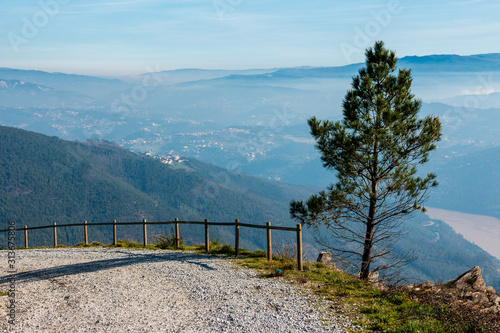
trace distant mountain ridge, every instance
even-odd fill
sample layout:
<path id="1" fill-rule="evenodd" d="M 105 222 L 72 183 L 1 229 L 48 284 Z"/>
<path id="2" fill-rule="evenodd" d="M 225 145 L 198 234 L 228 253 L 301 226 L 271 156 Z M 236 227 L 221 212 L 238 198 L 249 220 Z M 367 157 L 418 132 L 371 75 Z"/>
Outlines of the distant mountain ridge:
<path id="1" fill-rule="evenodd" d="M 239 70 L 190 68 L 185 68 L 153 72 L 116 78 L 104 78 L 100 77 L 56 72 L 52 73 L 38 70 L 26 70 L 7 68 L 0 68 L 0 78 L 7 79 L 22 79 L 26 81 L 43 85 L 61 85 L 51 78 L 57 78 L 60 82 L 64 81 L 67 88 L 73 88 L 67 82 L 77 82 L 96 85 L 102 89 L 112 85 L 119 86 L 123 89 L 132 87 L 130 83 L 124 81 L 139 82 L 143 76 L 154 75 L 165 81 L 164 84 L 174 84 L 191 81 L 217 79 L 217 78 L 246 76 L 251 77 L 265 76 L 284 77 L 329 77 L 333 75 L 342 76 L 355 74 L 364 63 L 356 63 L 342 66 L 302 66 L 286 68 L 252 69 Z M 500 53 L 491 53 L 461 56 L 463 55 L 450 54 L 418 56 L 406 56 L 398 59 L 398 66 L 412 68 L 419 71 L 452 71 L 456 72 L 473 71 L 500 71 Z M 92 94 L 82 90 L 81 93 L 92 95 L 96 89 L 92 89 Z"/>
<path id="2" fill-rule="evenodd" d="M 0 68 L 0 79 L 7 80 L 18 80 L 28 82 L 61 90 L 71 91 L 97 98 L 121 90 L 134 86 L 117 79 L 109 79 L 83 75 L 60 73 L 58 72 L 52 73 L 36 70 L 25 70 L 6 68 Z"/>
<path id="3" fill-rule="evenodd" d="M 48 108 L 59 108 L 64 107 L 80 109 L 93 108 L 100 107 L 100 104 L 94 98 L 69 91 L 61 90 L 33 83 L 16 80 L 4 80 L 0 79 L 0 102 L 2 106 L 9 107 L 25 107 Z"/>

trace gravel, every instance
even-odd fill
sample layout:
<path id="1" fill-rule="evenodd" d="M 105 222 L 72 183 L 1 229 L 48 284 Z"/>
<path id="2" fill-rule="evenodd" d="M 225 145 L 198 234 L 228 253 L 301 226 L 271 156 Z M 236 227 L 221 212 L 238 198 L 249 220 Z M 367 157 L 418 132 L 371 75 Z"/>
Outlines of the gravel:
<path id="1" fill-rule="evenodd" d="M 16 325 L 7 324 L 7 307 L 10 297 L 0 296 L 0 331 L 12 330 L 18 332 L 346 332 L 354 327 L 345 316 L 330 309 L 331 302 L 313 297 L 296 285 L 280 278 L 268 279 L 259 278 L 257 271 L 236 267 L 230 260 L 185 252 L 98 248 L 81 248 L 73 249 L 62 248 L 54 249 L 16 250 L 15 300 L 16 308 Z M 0 281 L 0 291 L 6 291 L 11 277 L 7 271 L 7 251 L 1 251 L 2 259 Z"/>

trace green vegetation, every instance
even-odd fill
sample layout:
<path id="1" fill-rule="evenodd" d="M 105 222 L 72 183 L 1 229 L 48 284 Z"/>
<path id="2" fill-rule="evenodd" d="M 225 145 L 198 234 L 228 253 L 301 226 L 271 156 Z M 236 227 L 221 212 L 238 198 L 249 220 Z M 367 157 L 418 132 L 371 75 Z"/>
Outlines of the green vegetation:
<path id="1" fill-rule="evenodd" d="M 169 235 L 166 235 L 154 236 L 156 248 L 157 247 L 161 249 L 177 249 L 176 242 L 176 238 L 173 230 L 171 229 Z M 183 237 L 179 237 L 179 249 L 183 250 L 184 249 L 185 249 L 184 239 Z"/>
<path id="2" fill-rule="evenodd" d="M 123 240 L 117 240 L 117 244 L 116 247 L 131 248 L 144 248 L 144 245 L 137 242 L 121 239 Z M 148 244 L 147 243 L 146 248 L 151 249 L 156 249 L 157 247 L 153 244 Z M 110 243 L 109 247 L 113 247 L 112 243 L 111 245 Z"/>

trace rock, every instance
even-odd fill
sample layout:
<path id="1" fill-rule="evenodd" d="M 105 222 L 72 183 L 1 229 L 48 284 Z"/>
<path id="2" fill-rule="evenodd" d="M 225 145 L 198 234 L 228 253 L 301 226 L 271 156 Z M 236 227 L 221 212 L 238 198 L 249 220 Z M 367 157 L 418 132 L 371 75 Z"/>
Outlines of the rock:
<path id="1" fill-rule="evenodd" d="M 483 306 L 487 305 L 489 303 L 489 299 L 488 298 L 483 292 L 474 292 L 472 295 L 472 300 L 473 304 L 475 304 Z"/>
<path id="2" fill-rule="evenodd" d="M 500 306 L 500 296 L 499 296 L 496 294 L 490 294 L 489 296 L 488 294 L 489 301 L 495 305 L 498 306 Z"/>
<path id="3" fill-rule="evenodd" d="M 379 282 L 379 271 L 371 271 L 369 274 L 369 276 L 368 281 L 373 284 Z"/>
<path id="4" fill-rule="evenodd" d="M 495 305 L 493 306 L 492 306 L 488 308 L 484 308 L 479 311 L 481 312 L 490 312 L 498 314 L 500 314 L 500 306 L 496 305 Z"/>
<path id="5" fill-rule="evenodd" d="M 369 273 L 368 282 L 372 284 L 378 284 L 379 280 L 379 271 L 370 271 Z M 360 278 L 361 273 L 357 273 L 355 276 L 358 278 Z"/>
<path id="6" fill-rule="evenodd" d="M 431 282 L 427 281 L 422 283 L 418 286 L 424 289 L 428 289 L 433 287 L 433 284 Z"/>
<path id="7" fill-rule="evenodd" d="M 494 288 L 490 286 L 488 286 L 487 288 L 486 286 L 486 291 L 487 293 L 496 294 L 496 292 Z"/>
<path id="8" fill-rule="evenodd" d="M 477 265 L 470 270 L 458 277 L 458 278 L 447 283 L 449 287 L 454 287 L 460 290 L 471 291 L 477 291 L 486 292 L 486 285 L 481 274 L 481 270 Z"/>
<path id="9" fill-rule="evenodd" d="M 318 258 L 317 257 L 317 262 L 321 263 L 330 268 L 336 270 L 338 269 L 335 263 L 331 262 L 333 258 L 331 253 L 329 252 L 320 252 Z"/>

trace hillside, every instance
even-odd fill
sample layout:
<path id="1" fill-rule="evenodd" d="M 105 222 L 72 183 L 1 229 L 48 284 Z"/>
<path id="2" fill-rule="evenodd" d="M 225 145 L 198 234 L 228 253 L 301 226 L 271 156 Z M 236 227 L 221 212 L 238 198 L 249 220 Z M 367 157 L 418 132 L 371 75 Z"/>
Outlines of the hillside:
<path id="1" fill-rule="evenodd" d="M 150 220 L 171 220 L 175 217 L 185 220 L 233 221 L 236 217 L 245 222 L 263 224 L 267 221 L 277 224 L 291 223 L 288 218 L 288 202 L 295 197 L 305 197 L 310 193 L 307 189 L 263 180 L 229 171 L 193 160 L 170 166 L 150 157 L 131 152 L 107 142 L 94 141 L 81 143 L 64 141 L 60 139 L 13 128 L 0 127 L 0 221 L 15 220 L 24 225 L 35 226 L 56 223 L 75 223 L 83 221 L 100 222 L 116 219 L 120 221 L 139 221 L 143 218 Z M 263 248 L 264 237 L 255 237 L 252 230 L 244 230 L 242 246 Z M 80 241 L 81 234 L 68 228 L 60 234 L 61 242 L 71 244 Z M 50 234 L 41 232 L 30 238 L 31 244 L 50 245 Z M 109 231 L 99 227 L 89 237 L 109 244 Z M 139 229 L 131 228 L 119 237 L 139 238 Z M 188 234 L 184 236 L 189 240 L 197 236 Z"/>
<path id="2" fill-rule="evenodd" d="M 95 97 L 95 98 L 103 96 L 113 92 L 126 89 L 132 87 L 132 85 L 117 79 L 107 79 L 90 76 L 70 74 L 60 73 L 52 73 L 35 70 L 23 70 L 7 68 L 0 68 L 0 79 L 9 80 L 18 80 L 50 87 L 60 90 L 66 90 Z"/>
<path id="3" fill-rule="evenodd" d="M 96 100 L 88 96 L 78 94 L 74 92 L 56 89 L 32 83 L 16 80 L 0 80 L 0 87 L 1 105 L 9 107 L 32 107 L 57 108 L 64 107 L 84 109 L 89 108 L 102 108 Z"/>

